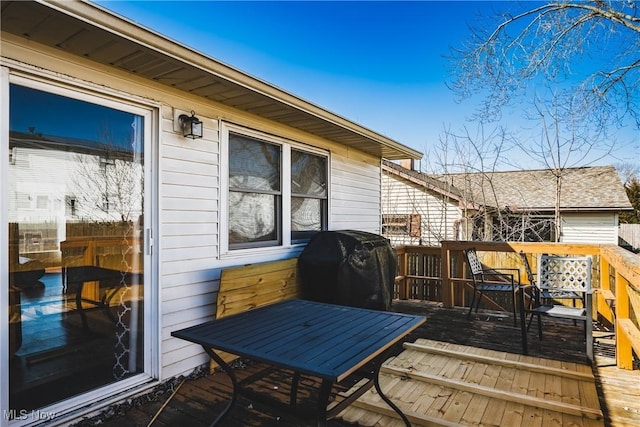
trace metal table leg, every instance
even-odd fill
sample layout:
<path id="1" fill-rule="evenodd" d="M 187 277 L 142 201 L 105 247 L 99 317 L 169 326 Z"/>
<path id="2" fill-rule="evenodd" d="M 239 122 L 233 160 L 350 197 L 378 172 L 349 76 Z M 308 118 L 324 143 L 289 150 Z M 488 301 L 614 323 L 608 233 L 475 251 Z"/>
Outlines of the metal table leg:
<path id="1" fill-rule="evenodd" d="M 84 286 L 84 282 L 69 282 L 69 287 L 73 286 L 76 290 L 75 300 L 76 306 L 77 311 L 79 311 L 84 331 L 89 331 L 89 327 L 87 317 L 82 304 L 82 291 Z"/>
<path id="2" fill-rule="evenodd" d="M 236 402 L 239 389 L 239 385 L 236 377 L 234 373 L 232 368 L 214 351 L 210 348 L 203 345 L 202 347 L 206 352 L 225 372 L 229 376 L 232 383 L 232 395 L 230 400 L 227 405 L 224 409 L 216 418 L 210 425 L 212 427 L 216 426 L 228 413 Z"/>
<path id="3" fill-rule="evenodd" d="M 300 378 L 300 373 L 295 371 L 292 380 L 290 394 L 290 401 L 289 403 L 292 407 L 297 405 L 297 394 Z"/>
<path id="4" fill-rule="evenodd" d="M 317 426 L 322 427 L 326 426 L 327 420 L 327 408 L 331 390 L 334 382 L 324 379 L 323 378 L 321 387 L 319 391 L 317 413 Z"/>
<path id="5" fill-rule="evenodd" d="M 398 414 L 404 423 L 406 427 L 411 427 L 411 424 L 409 420 L 403 412 L 384 394 L 380 386 L 379 381 L 379 373 L 381 365 L 380 363 L 376 368 L 376 372 L 374 374 L 374 384 L 375 388 L 379 395 L 383 400 L 385 402 Z"/>

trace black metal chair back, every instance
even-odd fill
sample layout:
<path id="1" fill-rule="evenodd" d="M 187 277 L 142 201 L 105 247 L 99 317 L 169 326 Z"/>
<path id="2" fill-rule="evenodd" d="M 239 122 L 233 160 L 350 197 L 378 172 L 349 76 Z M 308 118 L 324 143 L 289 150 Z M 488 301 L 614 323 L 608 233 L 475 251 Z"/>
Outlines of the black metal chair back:
<path id="1" fill-rule="evenodd" d="M 520 254 L 521 258 L 522 258 L 525 269 L 525 272 L 527 276 L 528 281 L 531 285 L 535 285 L 536 283 L 535 276 L 532 270 L 531 266 L 525 253 L 521 251 Z"/>
<path id="2" fill-rule="evenodd" d="M 497 268 L 485 269 L 478 256 L 475 248 L 467 248 L 464 252 L 473 283 L 474 289 L 471 302 L 469 307 L 468 318 L 470 318 L 475 303 L 475 311 L 477 312 L 480 302 L 485 292 L 498 292 L 510 294 L 512 308 L 515 326 L 517 321 L 516 298 L 515 294 L 520 284 L 519 270 L 514 268 Z M 505 273 L 502 271 L 511 271 L 511 273 Z"/>

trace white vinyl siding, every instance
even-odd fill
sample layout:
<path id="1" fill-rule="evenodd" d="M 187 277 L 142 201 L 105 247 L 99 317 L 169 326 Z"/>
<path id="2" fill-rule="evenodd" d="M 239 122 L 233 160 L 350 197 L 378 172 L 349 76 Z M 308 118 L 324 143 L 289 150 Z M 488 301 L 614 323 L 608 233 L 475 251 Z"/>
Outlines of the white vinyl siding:
<path id="1" fill-rule="evenodd" d="M 447 201 L 444 196 L 429 191 L 425 188 L 416 184 L 405 181 L 393 175 L 382 173 L 382 213 L 388 215 L 411 214 L 419 214 L 421 218 L 421 237 L 415 237 L 396 235 L 387 235 L 393 246 L 404 245 L 423 245 L 438 246 L 441 240 L 456 240 L 456 224 L 462 217 L 462 212 L 457 206 L 457 201 Z"/>
<path id="2" fill-rule="evenodd" d="M 300 245 L 274 248 L 239 257 L 227 256 L 220 258 L 219 234 L 227 231 L 220 230 L 219 219 L 220 194 L 224 193 L 219 187 L 219 142 L 216 123 L 201 114 L 197 116 L 205 123 L 204 139 L 185 142 L 183 138 L 168 131 L 163 137 L 160 162 L 161 174 L 161 227 L 162 257 L 160 282 L 162 287 L 162 377 L 166 378 L 182 374 L 208 361 L 208 357 L 199 346 L 171 337 L 171 331 L 200 323 L 214 317 L 221 268 L 242 264 L 262 262 L 296 256 L 304 248 Z M 354 229 L 380 233 L 380 171 L 379 160 L 368 156 L 348 156 L 341 152 L 329 152 L 329 230 Z M 192 162 L 197 173 L 192 176 L 189 166 Z M 252 128 L 259 128 L 260 123 L 256 122 Z"/>
<path id="3" fill-rule="evenodd" d="M 586 243 L 595 244 L 599 243 L 610 244 L 618 244 L 618 218 L 616 213 L 564 213 L 561 215 L 562 225 L 562 235 L 560 241 L 567 243 Z"/>
<path id="4" fill-rule="evenodd" d="M 198 115 L 204 126 L 203 139 L 187 140 L 173 131 L 173 109 L 165 106 L 162 110 L 162 132 L 159 164 L 160 218 L 159 237 L 156 241 L 160 251 L 161 325 L 161 374 L 163 379 L 177 375 L 207 362 L 209 358 L 199 347 L 171 337 L 171 331 L 212 319 L 215 312 L 217 285 L 215 281 L 219 279 L 219 271 L 215 269 L 218 253 L 219 231 L 217 226 L 219 200 L 219 158 L 218 121 Z"/>
<path id="5" fill-rule="evenodd" d="M 147 296 L 156 309 L 152 341 L 155 346 L 153 360 L 158 358 L 158 372 L 153 372 L 161 380 L 190 372 L 210 360 L 201 347 L 170 336 L 172 331 L 200 323 L 214 318 L 221 268 L 282 259 L 298 255 L 304 246 L 293 245 L 249 255 L 220 258 L 220 227 L 221 167 L 219 122 L 223 120 L 302 143 L 326 152 L 329 160 L 329 211 L 328 226 L 330 230 L 352 229 L 380 233 L 381 184 L 380 159 L 309 134 L 169 88 L 156 82 L 144 80 L 125 72 L 100 66 L 86 59 L 77 58 L 46 47 L 23 46 L 3 40 L 3 53 L 11 50 L 11 64 L 4 63 L 15 72 L 41 73 L 43 79 L 62 79 L 85 90 L 109 96 L 125 97 L 157 111 L 152 137 L 155 159 L 148 158 L 154 179 L 155 194 L 151 202 L 153 219 L 145 218 L 145 224 L 154 224 L 153 237 L 154 268 L 151 286 L 154 294 Z M 186 139 L 177 131 L 174 120 L 180 114 L 188 114 L 192 109 L 204 124 L 203 139 Z"/>
<path id="6" fill-rule="evenodd" d="M 380 230 L 380 160 L 371 158 L 366 161 L 357 161 L 344 155 L 336 154 L 331 158 L 330 177 L 330 213 L 329 230 L 340 230 L 353 229 L 379 234 Z"/>

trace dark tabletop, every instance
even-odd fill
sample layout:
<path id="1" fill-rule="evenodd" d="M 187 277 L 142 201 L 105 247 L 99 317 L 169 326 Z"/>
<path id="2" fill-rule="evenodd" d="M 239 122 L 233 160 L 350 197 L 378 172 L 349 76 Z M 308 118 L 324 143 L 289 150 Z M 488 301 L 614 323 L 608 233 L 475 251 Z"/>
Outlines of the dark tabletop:
<path id="1" fill-rule="evenodd" d="M 173 336 L 205 346 L 279 366 L 334 381 L 340 381 L 425 322 L 426 317 L 390 312 L 364 309 L 302 300 L 288 300 L 172 332 Z"/>

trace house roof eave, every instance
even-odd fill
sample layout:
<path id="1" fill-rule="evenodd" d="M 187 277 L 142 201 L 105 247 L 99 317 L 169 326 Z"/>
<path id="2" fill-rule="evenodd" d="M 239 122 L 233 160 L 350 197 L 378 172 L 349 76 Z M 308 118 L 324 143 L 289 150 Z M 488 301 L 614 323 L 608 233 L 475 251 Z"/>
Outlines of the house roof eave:
<path id="1" fill-rule="evenodd" d="M 560 213 L 580 213 L 591 212 L 595 213 L 612 212 L 627 212 L 632 211 L 635 209 L 624 206 L 626 207 L 560 207 Z M 527 213 L 534 212 L 538 213 L 545 212 L 554 212 L 555 208 L 553 207 L 528 207 L 524 208 L 520 207 L 515 209 L 514 208 L 510 208 L 511 211 L 515 213 Z"/>
<path id="2" fill-rule="evenodd" d="M 201 53 L 87 1 L 53 1 L 40 0 L 31 2 L 17 1 L 2 1 L 2 31 L 12 34 L 86 58 L 111 67 L 115 67 L 198 96 L 218 102 L 278 122 L 381 158 L 396 159 L 421 159 L 422 153 L 363 126 Z"/>
<path id="3" fill-rule="evenodd" d="M 392 174 L 431 191 L 436 192 L 459 202 L 461 206 L 471 206 L 478 207 L 472 201 L 464 200 L 464 197 L 458 193 L 456 188 L 447 184 L 444 182 L 439 182 L 440 185 L 435 185 L 433 181 L 429 181 L 430 178 L 426 177 L 421 173 L 416 171 L 412 171 L 388 161 L 389 160 L 384 160 L 382 164 L 383 171 Z"/>

